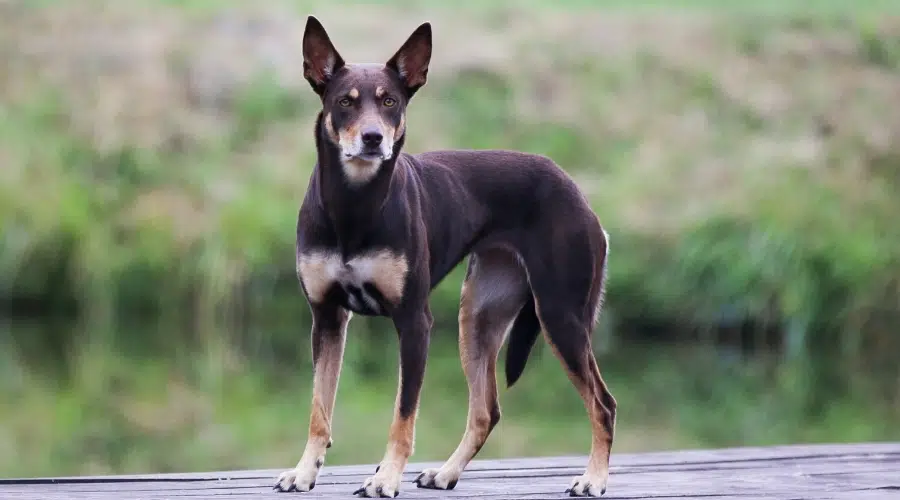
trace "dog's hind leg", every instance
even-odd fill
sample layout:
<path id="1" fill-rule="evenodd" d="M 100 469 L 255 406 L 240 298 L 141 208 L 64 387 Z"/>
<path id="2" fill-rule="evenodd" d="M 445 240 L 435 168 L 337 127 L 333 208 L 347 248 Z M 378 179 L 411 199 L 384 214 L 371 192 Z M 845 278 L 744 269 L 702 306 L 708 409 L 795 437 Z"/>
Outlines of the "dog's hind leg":
<path id="1" fill-rule="evenodd" d="M 459 346 L 462 365 L 469 388 L 468 415 L 465 431 L 457 448 L 440 469 L 427 469 L 418 476 L 415 482 L 420 488 L 453 489 L 466 466 L 480 450 L 500 418 L 500 410 L 496 377 L 496 361 L 507 330 L 529 297 L 530 292 L 525 271 L 514 254 L 505 250 L 493 249 L 473 254 L 470 258 L 461 294 L 459 318 Z"/>
<path id="2" fill-rule="evenodd" d="M 527 261 L 541 264 L 528 267 L 532 288 L 536 298 L 538 315 L 545 335 L 554 352 L 563 364 L 569 378 L 582 398 L 590 420 L 592 431 L 592 442 L 589 460 L 584 474 L 573 479 L 566 491 L 572 496 L 601 496 L 607 489 L 609 461 L 614 432 L 616 413 L 616 403 L 601 375 L 592 349 L 591 334 L 596 316 L 601 304 L 605 279 L 606 237 L 597 233 L 588 238 L 560 239 L 555 248 L 534 247 L 539 254 Z M 545 262 L 554 262 L 554 266 L 544 266 Z"/>
<path id="3" fill-rule="evenodd" d="M 331 305 L 312 305 L 313 321 L 311 336 L 312 340 L 312 355 L 314 367 L 313 393 L 307 443 L 301 458 L 294 469 L 282 473 L 273 488 L 280 491 L 311 491 L 315 486 L 316 480 L 323 465 L 327 447 L 331 446 L 331 425 L 336 393 L 341 370 L 347 327 L 351 314 L 342 308 Z"/>

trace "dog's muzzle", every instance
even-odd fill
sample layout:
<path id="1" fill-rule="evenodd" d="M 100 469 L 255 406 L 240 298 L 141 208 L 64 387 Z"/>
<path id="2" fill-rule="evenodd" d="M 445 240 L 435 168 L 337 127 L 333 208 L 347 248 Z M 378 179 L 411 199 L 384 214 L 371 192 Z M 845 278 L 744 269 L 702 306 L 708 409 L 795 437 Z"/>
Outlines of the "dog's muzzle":
<path id="1" fill-rule="evenodd" d="M 362 131 L 360 135 L 363 147 L 360 156 L 375 159 L 386 159 L 384 153 L 382 146 L 384 142 L 384 136 L 380 130 L 376 128 L 370 128 Z"/>
<path id="2" fill-rule="evenodd" d="M 356 158 L 367 161 L 386 160 L 392 158 L 393 141 L 393 137 L 386 137 L 381 127 L 374 126 L 366 126 L 361 128 L 357 136 L 353 138 L 352 143 L 346 146 L 342 144 L 342 151 L 346 159 Z"/>

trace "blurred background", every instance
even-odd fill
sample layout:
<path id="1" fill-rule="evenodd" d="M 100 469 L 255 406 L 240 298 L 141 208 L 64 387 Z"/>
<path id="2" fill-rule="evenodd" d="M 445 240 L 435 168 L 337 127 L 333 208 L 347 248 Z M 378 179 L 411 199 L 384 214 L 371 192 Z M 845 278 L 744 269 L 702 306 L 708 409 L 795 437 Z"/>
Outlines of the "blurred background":
<path id="1" fill-rule="evenodd" d="M 293 467 L 305 444 L 312 379 L 308 311 L 294 273 L 295 219 L 314 161 L 312 132 L 318 101 L 302 77 L 301 36 L 309 13 L 321 19 L 342 55 L 350 61 L 386 61 L 420 22 L 433 21 L 435 42 L 429 82 L 410 107 L 407 152 L 439 148 L 511 148 L 549 155 L 572 174 L 588 195 L 611 236 L 609 299 L 594 339 L 601 370 L 620 406 L 614 452 L 789 443 L 900 440 L 900 6 L 886 0 L 761 1 L 755 4 L 724 1 L 455 0 L 307 1 L 0 0 L 0 477 Z M 376 463 L 385 449 L 397 382 L 397 336 L 388 320 L 353 318 L 338 398 L 329 464 Z M 541 339 L 519 384 L 500 393 L 504 416 L 479 458 L 589 453 L 589 425 L 582 403 L 551 351 Z M 443 460 L 454 450 L 465 426 L 467 395 L 456 344 L 461 265 L 431 296 L 435 322 L 413 460 Z"/>

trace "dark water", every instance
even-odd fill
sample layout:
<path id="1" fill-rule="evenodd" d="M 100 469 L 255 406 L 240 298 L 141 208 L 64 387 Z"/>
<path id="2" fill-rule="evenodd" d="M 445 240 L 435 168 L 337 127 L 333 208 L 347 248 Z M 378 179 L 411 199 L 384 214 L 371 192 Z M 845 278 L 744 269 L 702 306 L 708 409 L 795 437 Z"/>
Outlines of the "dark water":
<path id="1" fill-rule="evenodd" d="M 0 321 L 0 442 L 6 441 L 22 461 L 0 460 L 0 475 L 55 471 L 87 472 L 84 457 L 91 456 L 104 471 L 165 470 L 216 464 L 221 469 L 223 453 L 234 467 L 285 460 L 276 450 L 254 457 L 251 452 L 282 449 L 281 433 L 297 433 L 302 442 L 311 381 L 308 327 L 290 320 L 235 327 L 134 321 L 105 329 L 69 319 L 5 319 Z M 897 380 L 862 370 L 828 375 L 843 380 L 847 388 L 840 392 L 821 387 L 820 363 L 787 359 L 776 351 L 749 351 L 739 345 L 617 341 L 598 332 L 596 350 L 602 373 L 620 406 L 617 429 L 625 450 L 802 442 L 900 440 L 900 393 Z M 551 350 L 539 340 L 521 381 L 513 389 L 500 391 L 504 414 L 502 428 L 518 437 L 499 439 L 484 452 L 499 454 L 509 439 L 529 439 L 528 454 L 582 453 L 584 408 Z M 396 338 L 386 321 L 351 326 L 339 392 L 342 423 L 368 454 L 381 453 L 397 378 Z M 422 406 L 421 457 L 438 459 L 456 444 L 466 416 L 466 389 L 453 330 L 436 331 L 430 351 Z M 338 450 L 335 460 L 352 463 L 366 458 Z M 231 429 L 218 438 L 198 439 L 209 428 Z M 820 394 L 831 394 L 822 405 Z"/>

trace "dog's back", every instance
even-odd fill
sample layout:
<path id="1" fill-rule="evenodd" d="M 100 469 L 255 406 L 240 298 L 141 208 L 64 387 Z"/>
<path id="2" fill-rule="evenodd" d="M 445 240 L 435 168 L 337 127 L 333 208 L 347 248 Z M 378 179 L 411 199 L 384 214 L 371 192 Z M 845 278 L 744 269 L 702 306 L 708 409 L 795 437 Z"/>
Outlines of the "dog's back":
<path id="1" fill-rule="evenodd" d="M 413 164 L 424 178 L 433 177 L 437 179 L 455 179 L 475 196 L 496 210 L 498 206 L 519 203 L 541 203 L 572 204 L 580 210 L 589 209 L 585 198 L 570 176 L 549 158 L 541 155 L 507 150 L 442 150 L 422 153 L 408 156 L 416 160 Z"/>
<path id="2" fill-rule="evenodd" d="M 423 215 L 430 245 L 440 248 L 438 255 L 459 257 L 482 248 L 499 245 L 514 248 L 521 246 L 529 236 L 537 236 L 549 242 L 567 240 L 566 234 L 587 238 L 586 230 L 599 235 L 602 229 L 586 198 L 568 174 L 547 157 L 534 154 L 503 150 L 444 150 L 401 156 L 403 166 L 417 185 L 414 189 L 408 188 L 406 195 L 422 199 Z M 432 267 L 434 280 L 438 281 L 459 262 L 443 262 L 439 256 Z"/>

